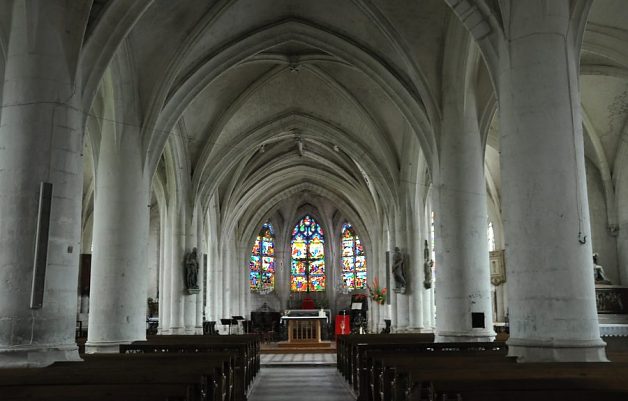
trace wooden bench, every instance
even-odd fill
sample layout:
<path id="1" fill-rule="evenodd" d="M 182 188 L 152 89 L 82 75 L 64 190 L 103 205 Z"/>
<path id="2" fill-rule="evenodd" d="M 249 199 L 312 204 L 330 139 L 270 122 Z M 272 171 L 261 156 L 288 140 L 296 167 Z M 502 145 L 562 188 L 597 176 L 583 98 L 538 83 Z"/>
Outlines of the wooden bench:
<path id="1" fill-rule="evenodd" d="M 407 352 L 399 354 L 382 351 L 374 351 L 369 353 L 369 361 L 370 365 L 366 377 L 368 381 L 360 387 L 360 400 L 403 399 L 403 395 L 411 388 L 411 378 L 406 373 L 418 366 L 430 369 L 448 369 L 475 361 L 492 366 L 511 362 L 505 358 L 505 353 L 497 352 L 491 352 L 484 354 L 480 352 L 465 352 L 461 354 L 455 351 L 438 353 L 414 352 Z"/>
<path id="2" fill-rule="evenodd" d="M 233 358 L 231 354 L 197 355 L 133 355 L 110 354 L 88 356 L 84 362 L 59 362 L 44 368 L 4 369 L 0 371 L 0 400 L 160 400 L 169 401 L 190 400 L 229 401 L 228 388 L 229 384 L 227 379 Z"/>
<path id="3" fill-rule="evenodd" d="M 431 343 L 397 344 L 358 344 L 358 351 L 359 359 L 355 374 L 356 379 L 354 388 L 359 395 L 359 400 L 371 400 L 377 398 L 373 394 L 379 392 L 382 384 L 382 379 L 385 375 L 384 371 L 388 366 L 401 363 L 416 364 L 419 360 L 433 367 L 434 361 L 448 365 L 455 363 L 455 358 L 477 358 L 483 361 L 494 361 L 501 362 L 505 360 L 507 353 L 507 347 L 504 343 L 490 342 L 486 343 Z"/>
<path id="4" fill-rule="evenodd" d="M 133 354 L 144 353 L 205 353 L 228 352 L 233 354 L 235 358 L 234 369 L 234 378 L 233 401 L 241 401 L 246 400 L 246 393 L 253 380 L 255 375 L 259 370 L 259 337 L 255 335 L 237 335 L 232 336 L 159 336 L 151 337 L 146 341 L 140 341 L 120 346 L 120 352 Z"/>
<path id="5" fill-rule="evenodd" d="M 337 368 L 351 384 L 354 380 L 353 374 L 355 362 L 357 358 L 357 344 L 362 343 L 380 344 L 405 342 L 408 343 L 429 343 L 433 342 L 434 338 L 433 334 L 411 333 L 405 334 L 378 334 L 356 335 L 341 335 L 337 337 Z"/>
<path id="6" fill-rule="evenodd" d="M 356 353 L 357 357 L 354 365 L 353 379 L 352 384 L 360 400 L 370 400 L 369 394 L 375 391 L 372 387 L 376 385 L 375 378 L 378 374 L 378 370 L 383 369 L 383 357 L 413 362 L 418 358 L 430 358 L 440 356 L 458 356 L 462 354 L 469 356 L 473 355 L 483 357 L 490 355 L 498 360 L 505 359 L 507 352 L 507 347 L 502 343 L 491 342 L 483 343 L 426 343 L 401 342 L 389 344 L 382 344 L 360 343 L 356 345 Z"/>
<path id="7" fill-rule="evenodd" d="M 410 385 L 406 399 L 417 399 L 413 395 L 417 389 L 427 386 L 433 388 L 434 396 L 451 398 L 459 394 L 463 400 L 512 399 L 521 400 L 523 394 L 534 400 L 592 400 L 628 399 L 628 389 L 625 378 L 628 371 L 628 366 L 624 364 L 620 366 L 607 363 L 532 363 L 520 364 L 503 362 L 488 365 L 480 361 L 465 364 L 459 364 L 453 368 L 429 369 L 418 370 L 416 366 L 406 370 Z M 621 371 L 621 377 L 616 376 Z"/>
<path id="8" fill-rule="evenodd" d="M 443 354 L 439 355 L 409 355 L 404 357 L 397 355 L 372 355 L 383 367 L 377 384 L 367 398 L 374 401 L 393 400 L 398 401 L 430 399 L 475 400 L 586 400 L 628 400 L 628 385 L 625 378 L 628 371 L 628 364 L 598 363 L 535 363 L 517 364 L 513 358 L 502 358 L 497 355 L 488 356 L 468 354 Z"/>
<path id="9" fill-rule="evenodd" d="M 247 353 L 246 357 L 252 373 L 254 375 L 258 373 L 260 368 L 261 342 L 261 337 L 257 334 L 247 334 L 245 335 L 234 335 L 212 336 L 190 335 L 164 335 L 148 336 L 146 341 L 147 343 L 156 342 L 163 342 L 165 341 L 173 343 L 190 344 L 204 344 L 227 343 L 247 343 Z"/>

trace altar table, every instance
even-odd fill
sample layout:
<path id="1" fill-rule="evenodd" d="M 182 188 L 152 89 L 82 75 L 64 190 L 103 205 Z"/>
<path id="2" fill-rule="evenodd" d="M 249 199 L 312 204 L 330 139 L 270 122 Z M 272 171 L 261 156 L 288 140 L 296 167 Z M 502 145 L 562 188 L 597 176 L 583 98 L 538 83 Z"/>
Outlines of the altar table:
<path id="1" fill-rule="evenodd" d="M 323 320 L 327 321 L 327 316 L 282 316 L 282 320 L 287 321 L 288 331 L 288 343 L 308 343 L 321 342 L 321 321 Z"/>

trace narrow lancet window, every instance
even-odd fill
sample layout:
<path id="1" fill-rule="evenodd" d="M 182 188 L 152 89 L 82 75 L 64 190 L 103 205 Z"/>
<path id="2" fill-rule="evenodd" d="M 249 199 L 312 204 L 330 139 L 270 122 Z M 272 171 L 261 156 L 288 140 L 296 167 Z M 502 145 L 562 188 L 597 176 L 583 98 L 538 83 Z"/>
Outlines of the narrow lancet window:
<path id="1" fill-rule="evenodd" d="M 265 223 L 255 241 L 252 249 L 249 269 L 250 273 L 249 278 L 251 291 L 255 292 L 266 293 L 274 290 L 275 274 L 275 261 L 274 256 L 275 252 L 274 245 L 274 237 L 272 225 L 269 223 Z"/>
<path id="2" fill-rule="evenodd" d="M 365 288 L 367 277 L 367 269 L 365 256 L 363 246 L 359 238 L 355 233 L 354 228 L 348 223 L 344 223 L 342 229 L 341 235 L 342 247 L 342 272 L 343 288 L 352 290 Z"/>

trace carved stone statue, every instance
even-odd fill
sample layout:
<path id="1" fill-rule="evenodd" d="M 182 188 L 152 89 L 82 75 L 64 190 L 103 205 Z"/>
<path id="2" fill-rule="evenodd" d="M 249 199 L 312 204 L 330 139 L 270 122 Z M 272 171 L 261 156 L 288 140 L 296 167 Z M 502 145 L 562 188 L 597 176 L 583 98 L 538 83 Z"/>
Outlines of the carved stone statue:
<path id="1" fill-rule="evenodd" d="M 393 261 L 392 270 L 394 278 L 395 284 L 394 292 L 404 294 L 406 290 L 406 284 L 405 265 L 404 256 L 398 247 L 395 247 L 393 257 Z"/>
<path id="2" fill-rule="evenodd" d="M 186 289 L 190 290 L 199 289 L 198 282 L 198 272 L 199 266 L 197 258 L 197 249 L 193 247 L 193 250 L 186 255 L 184 264 L 185 270 L 185 283 Z"/>
<path id="3" fill-rule="evenodd" d="M 593 253 L 593 257 L 594 275 L 595 284 L 612 284 L 611 282 L 606 276 L 602 266 L 597 264 L 598 253 Z"/>
<path id="4" fill-rule="evenodd" d="M 430 257 L 430 252 L 427 239 L 425 240 L 424 251 L 424 282 L 423 284 L 425 289 L 430 289 L 432 286 L 432 269 L 434 262 Z"/>

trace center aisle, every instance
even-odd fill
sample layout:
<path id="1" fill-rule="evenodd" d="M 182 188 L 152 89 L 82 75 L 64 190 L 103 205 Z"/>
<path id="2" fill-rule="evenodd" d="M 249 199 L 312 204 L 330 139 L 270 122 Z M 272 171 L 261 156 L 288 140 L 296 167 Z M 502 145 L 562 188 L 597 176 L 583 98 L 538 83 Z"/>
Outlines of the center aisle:
<path id="1" fill-rule="evenodd" d="M 300 367 L 296 365 L 292 367 L 262 367 L 255 385 L 248 399 L 250 401 L 280 401 L 284 400 L 315 401 L 356 401 L 346 386 L 335 367 Z"/>

